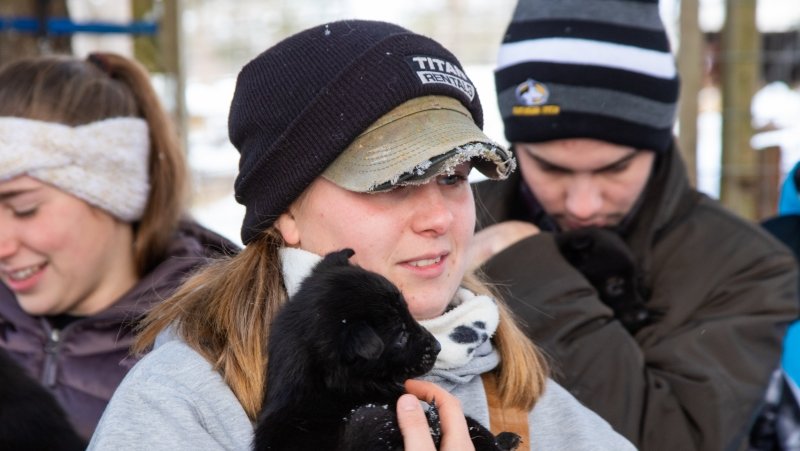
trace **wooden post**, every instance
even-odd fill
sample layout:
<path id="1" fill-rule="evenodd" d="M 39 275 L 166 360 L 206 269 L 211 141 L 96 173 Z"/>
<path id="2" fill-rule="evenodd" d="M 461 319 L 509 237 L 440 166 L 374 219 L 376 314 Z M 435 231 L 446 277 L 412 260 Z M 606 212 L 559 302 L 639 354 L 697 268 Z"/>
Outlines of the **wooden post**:
<path id="1" fill-rule="evenodd" d="M 0 65 L 22 57 L 39 55 L 53 52 L 64 53 L 71 53 L 71 40 L 69 36 L 49 37 L 42 37 L 32 33 L 24 33 L 16 31 L 6 30 L 0 32 Z M 46 15 L 50 17 L 68 17 L 68 12 L 66 0 L 52 0 L 45 4 L 30 0 L 1 0 L 0 5 L 0 16 L 8 18 L 18 18 L 23 17 L 32 18 L 39 17 L 39 6 L 46 6 Z"/>
<path id="2" fill-rule="evenodd" d="M 188 116 L 185 97 L 186 85 L 185 67 L 181 48 L 183 44 L 181 34 L 181 12 L 183 8 L 182 0 L 132 0 L 133 15 L 135 19 L 141 20 L 148 16 L 152 11 L 160 9 L 161 16 L 158 33 L 155 37 L 141 36 L 134 38 L 134 50 L 135 58 L 145 66 L 151 73 L 164 75 L 166 89 L 162 100 L 173 118 L 183 149 L 188 150 Z"/>
<path id="3" fill-rule="evenodd" d="M 681 153 L 684 159 L 692 186 L 696 186 L 697 178 L 697 140 L 698 94 L 702 85 L 704 65 L 703 60 L 703 51 L 704 41 L 699 24 L 699 0 L 680 0 L 680 17 L 679 30 L 680 42 L 677 54 L 677 62 L 681 80 L 681 90 L 678 115 L 679 121 L 679 133 L 678 140 Z"/>
<path id="4" fill-rule="evenodd" d="M 183 44 L 181 34 L 181 20 L 182 0 L 172 0 L 164 2 L 164 18 L 160 32 L 162 49 L 164 57 L 164 72 L 169 76 L 171 91 L 174 102 L 172 111 L 183 149 L 188 151 L 188 117 L 185 94 L 186 90 L 186 82 L 185 65 L 181 48 Z"/>
<path id="5" fill-rule="evenodd" d="M 761 221 L 777 214 L 778 202 L 780 192 L 781 170 L 781 151 L 780 147 L 774 146 L 757 151 L 760 170 L 760 179 L 757 220 Z"/>
<path id="6" fill-rule="evenodd" d="M 720 200 L 724 205 L 745 218 L 753 220 L 758 219 L 759 183 L 759 174 L 757 153 L 750 147 L 750 140 L 753 134 L 750 109 L 751 101 L 758 87 L 760 78 L 760 36 L 756 28 L 756 0 L 726 0 L 727 10 L 726 21 L 722 34 L 722 120 L 722 166 Z"/>

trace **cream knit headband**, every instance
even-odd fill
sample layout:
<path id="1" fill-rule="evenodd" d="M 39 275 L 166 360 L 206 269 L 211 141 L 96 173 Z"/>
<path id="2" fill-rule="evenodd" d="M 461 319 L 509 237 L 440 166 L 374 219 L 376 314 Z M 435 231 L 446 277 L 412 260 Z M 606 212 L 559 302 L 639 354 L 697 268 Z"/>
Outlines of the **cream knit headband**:
<path id="1" fill-rule="evenodd" d="M 0 117 L 0 182 L 25 174 L 52 185 L 106 211 L 124 221 L 131 222 L 140 219 L 145 208 L 149 192 L 148 167 L 150 149 L 148 127 L 143 119 L 127 117 L 107 119 L 75 127 L 57 123 L 14 117 Z"/>

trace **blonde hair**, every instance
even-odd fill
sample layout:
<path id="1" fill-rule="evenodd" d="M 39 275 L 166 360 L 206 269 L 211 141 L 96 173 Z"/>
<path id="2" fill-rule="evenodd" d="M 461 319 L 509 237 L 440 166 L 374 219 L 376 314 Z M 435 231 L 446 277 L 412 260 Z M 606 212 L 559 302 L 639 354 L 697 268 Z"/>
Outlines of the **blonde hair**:
<path id="1" fill-rule="evenodd" d="M 143 217 L 134 225 L 135 235 L 134 259 L 138 275 L 142 276 L 166 258 L 169 244 L 187 208 L 188 174 L 184 153 L 180 146 L 170 118 L 161 105 L 151 84 L 147 71 L 138 63 L 122 56 L 110 53 L 94 53 L 86 60 L 64 55 L 41 56 L 16 60 L 0 69 L 0 116 L 11 116 L 59 123 L 72 126 L 82 125 L 112 117 L 137 117 L 146 120 L 149 129 L 151 145 L 149 163 L 149 178 L 151 187 Z"/>
<path id="2" fill-rule="evenodd" d="M 497 291 L 492 289 L 478 274 L 472 273 L 466 275 L 461 285 L 476 293 L 490 296 L 494 298 L 498 307 L 500 319 L 497 330 L 492 340 L 500 356 L 500 365 L 495 369 L 501 401 L 504 406 L 530 410 L 543 393 L 550 370 L 547 362 L 543 354 L 521 329 L 516 319 Z"/>
<path id="3" fill-rule="evenodd" d="M 263 402 L 267 362 L 266 352 L 270 325 L 277 312 L 287 299 L 278 251 L 284 242 L 274 225 L 249 244 L 239 255 L 216 261 L 193 276 L 169 299 L 155 307 L 145 319 L 134 350 L 140 353 L 145 352 L 151 347 L 159 333 L 167 327 L 173 327 L 178 336 L 207 359 L 222 376 L 241 404 L 251 420 L 255 420 Z M 530 409 L 543 391 L 547 373 L 547 366 L 534 345 L 525 337 L 502 302 L 498 301 L 501 320 L 494 340 L 502 358 L 502 363 L 497 370 L 499 391 L 504 405 Z M 488 289 L 475 278 L 469 277 L 465 286 L 475 291 L 489 294 Z"/>
<path id="4" fill-rule="evenodd" d="M 266 365 L 266 352 L 269 325 L 287 297 L 283 282 L 278 251 L 284 242 L 276 228 L 270 228 L 252 242 L 238 255 L 217 260 L 194 275 L 170 298 L 156 306 L 143 321 L 141 331 L 133 349 L 140 354 L 150 349 L 160 331 L 173 326 L 177 334 L 190 346 L 206 358 L 222 376 L 237 398 L 250 418 L 254 420 L 262 404 Z"/>

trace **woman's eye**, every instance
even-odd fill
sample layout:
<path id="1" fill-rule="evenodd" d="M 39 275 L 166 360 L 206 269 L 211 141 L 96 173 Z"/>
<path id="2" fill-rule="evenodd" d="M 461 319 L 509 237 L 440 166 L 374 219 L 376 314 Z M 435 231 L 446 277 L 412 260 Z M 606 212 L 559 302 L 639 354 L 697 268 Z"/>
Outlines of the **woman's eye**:
<path id="1" fill-rule="evenodd" d="M 13 210 L 13 213 L 16 218 L 28 218 L 32 217 L 36 214 L 37 210 L 37 207 L 33 207 L 31 208 L 17 209 Z"/>
<path id="2" fill-rule="evenodd" d="M 462 182 L 466 181 L 468 179 L 465 175 L 457 173 L 446 175 L 440 176 L 437 181 L 441 185 L 455 185 Z"/>

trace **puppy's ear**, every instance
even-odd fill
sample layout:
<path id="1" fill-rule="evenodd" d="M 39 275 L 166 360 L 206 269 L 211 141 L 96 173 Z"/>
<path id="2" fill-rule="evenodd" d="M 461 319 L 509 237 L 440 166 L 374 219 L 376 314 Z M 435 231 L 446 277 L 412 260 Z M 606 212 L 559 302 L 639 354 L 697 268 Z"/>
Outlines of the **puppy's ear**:
<path id="1" fill-rule="evenodd" d="M 355 254 L 354 250 L 349 248 L 344 248 L 344 249 L 337 251 L 332 252 L 327 254 L 318 264 L 319 268 L 339 266 L 345 266 L 349 265 L 349 258 Z"/>
<path id="2" fill-rule="evenodd" d="M 372 327 L 365 323 L 361 322 L 349 326 L 345 334 L 343 346 L 343 356 L 348 363 L 354 362 L 358 359 L 373 360 L 379 358 L 382 353 L 384 348 L 384 344 L 382 339 Z"/>

